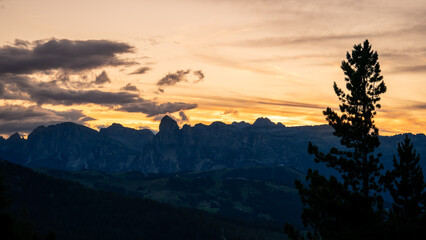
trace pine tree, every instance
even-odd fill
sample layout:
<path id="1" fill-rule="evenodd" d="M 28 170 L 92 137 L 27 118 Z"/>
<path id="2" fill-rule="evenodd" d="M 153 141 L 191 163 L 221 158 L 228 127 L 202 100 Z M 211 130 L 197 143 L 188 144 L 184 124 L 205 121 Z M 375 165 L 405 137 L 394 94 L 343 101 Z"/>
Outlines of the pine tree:
<path id="1" fill-rule="evenodd" d="M 378 103 L 381 94 L 385 93 L 386 89 L 381 72 L 377 52 L 371 50 L 370 43 L 366 39 L 363 44 L 355 45 L 351 53 L 347 52 L 346 61 L 342 62 L 341 67 L 345 75 L 347 94 L 334 83 L 334 90 L 340 101 L 340 115 L 329 107 L 323 112 L 329 124 L 334 130 L 334 135 L 340 138 L 340 142 L 344 147 L 343 151 L 333 147 L 326 155 L 319 151 L 317 146 L 309 142 L 308 151 L 315 156 L 315 162 L 323 163 L 339 172 L 340 176 L 327 178 L 316 171 L 309 170 L 306 179 L 309 184 L 306 188 L 300 181 L 296 181 L 296 187 L 299 192 L 304 207 L 302 213 L 302 220 L 305 226 L 313 230 L 307 234 L 307 239 L 374 239 L 381 238 L 381 211 L 383 202 L 378 193 L 382 190 L 378 181 L 380 171 L 383 167 L 379 162 L 378 156 L 374 155 L 374 150 L 379 146 L 378 131 L 373 119 L 376 114 L 376 109 L 382 107 Z M 292 239 L 304 239 L 302 235 L 293 229 L 290 225 L 286 225 L 285 229 L 288 234 L 292 234 Z"/>
<path id="2" fill-rule="evenodd" d="M 416 152 L 407 134 L 404 140 L 398 144 L 398 153 L 399 161 L 394 155 L 393 160 L 393 164 L 394 170 L 386 172 L 384 179 L 386 189 L 389 191 L 393 199 L 393 203 L 392 208 L 389 214 L 388 227 L 389 238 L 394 239 L 421 239 L 426 237 L 426 230 L 424 230 L 425 218 L 426 185 L 424 181 L 423 171 L 419 163 L 420 157 Z"/>
<path id="3" fill-rule="evenodd" d="M 334 83 L 334 90 L 341 103 L 339 107 L 342 114 L 340 115 L 328 107 L 324 113 L 330 126 L 334 127 L 334 135 L 341 138 L 341 144 L 347 148 L 341 151 L 336 148 L 332 148 L 328 154 L 323 154 L 319 152 L 317 147 L 309 144 L 309 152 L 316 156 L 315 162 L 325 162 L 328 167 L 332 167 L 341 173 L 345 185 L 351 187 L 353 191 L 358 191 L 367 197 L 372 192 L 380 191 L 380 187 L 376 180 L 380 175 L 379 171 L 383 168 L 378 159 L 373 153 L 375 149 L 379 146 L 378 129 L 375 125 L 373 119 L 376 114 L 376 108 L 382 107 L 377 103 L 380 99 L 380 95 L 386 92 L 386 88 L 381 73 L 377 52 L 373 51 L 367 39 L 363 44 L 355 45 L 351 55 L 348 51 L 346 58 L 348 61 L 343 61 L 341 67 L 345 75 L 346 87 L 349 93 L 346 93 Z"/>

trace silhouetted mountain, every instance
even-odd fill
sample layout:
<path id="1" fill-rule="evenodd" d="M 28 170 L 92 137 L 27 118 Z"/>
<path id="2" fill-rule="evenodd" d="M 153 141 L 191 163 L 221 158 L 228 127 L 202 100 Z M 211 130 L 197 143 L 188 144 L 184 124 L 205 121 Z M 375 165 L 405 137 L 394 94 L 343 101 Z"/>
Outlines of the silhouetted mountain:
<path id="1" fill-rule="evenodd" d="M 87 127 L 73 123 L 68 122 L 46 127 L 42 126 L 35 129 L 28 137 L 28 139 L 19 144 L 19 152 L 17 144 L 5 144 L 1 149 L 3 158 L 26 166 L 35 167 L 42 167 L 62 169 L 100 169 L 108 171 L 114 171 L 128 168 L 136 159 L 141 151 L 133 149 L 133 145 L 128 145 L 107 136 Z M 12 156 L 8 154 L 11 149 L 19 153 Z"/>
<path id="2" fill-rule="evenodd" d="M 179 130 L 179 126 L 178 126 L 177 122 L 167 115 L 163 117 L 159 126 L 159 131 L 163 133 L 163 134 L 174 133 L 178 131 Z"/>
<path id="3" fill-rule="evenodd" d="M 239 128 L 242 128 L 249 127 L 251 124 L 244 122 L 246 121 L 243 121 L 239 122 L 232 122 L 231 125 L 232 126 Z"/>
<path id="4" fill-rule="evenodd" d="M 10 136 L 6 141 L 9 143 L 21 143 L 25 140 L 23 139 L 22 138 L 19 133 L 16 132 Z"/>
<path id="5" fill-rule="evenodd" d="M 210 125 L 198 124 L 194 126 L 185 125 L 180 129 L 175 120 L 165 115 L 160 124 L 160 130 L 155 136 L 148 130 L 137 130 L 124 127 L 118 124 L 114 124 L 107 128 L 98 131 L 72 123 L 66 123 L 45 127 L 38 127 L 29 135 L 27 140 L 20 138 L 18 134 L 11 136 L 8 140 L 0 141 L 0 157 L 26 166 L 73 170 L 87 169 L 107 171 L 119 171 L 136 170 L 144 172 L 171 172 L 246 167 L 253 166 L 286 166 L 305 171 L 309 168 L 326 168 L 313 162 L 313 157 L 306 152 L 309 140 L 325 151 L 332 146 L 340 146 L 338 139 L 333 136 L 331 127 L 325 125 L 317 126 L 287 127 L 281 124 L 276 124 L 265 118 L 258 118 L 253 125 L 242 122 L 229 125 L 221 122 L 215 122 Z M 382 144 L 378 151 L 383 153 L 382 159 L 386 167 L 391 165 L 392 154 L 396 154 L 396 146 L 402 139 L 401 134 L 390 137 L 380 137 Z M 424 134 L 411 135 L 416 150 L 420 153 L 423 165 L 426 161 L 426 138 Z"/>
<path id="6" fill-rule="evenodd" d="M 267 118 L 260 117 L 262 118 L 258 118 L 253 124 L 253 126 L 258 127 L 272 127 L 277 125 Z"/>
<path id="7" fill-rule="evenodd" d="M 153 132 L 147 129 L 137 130 L 125 127 L 120 124 L 114 123 L 107 128 L 100 129 L 100 134 L 104 137 L 113 139 L 118 141 L 125 145 L 129 146 L 137 150 L 142 149 L 146 143 L 151 142 L 154 136 Z"/>

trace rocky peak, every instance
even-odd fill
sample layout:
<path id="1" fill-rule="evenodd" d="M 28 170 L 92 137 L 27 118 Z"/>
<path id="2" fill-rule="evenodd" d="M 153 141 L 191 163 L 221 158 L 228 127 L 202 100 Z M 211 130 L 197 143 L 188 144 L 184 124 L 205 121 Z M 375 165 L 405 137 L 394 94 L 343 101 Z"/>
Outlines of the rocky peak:
<path id="1" fill-rule="evenodd" d="M 270 127 L 275 126 L 275 122 L 274 124 L 270 119 L 261 117 L 257 119 L 253 124 L 253 126 L 258 127 Z"/>
<path id="2" fill-rule="evenodd" d="M 118 123 L 114 123 L 107 128 L 111 129 L 124 128 L 123 125 L 122 125 Z"/>
<path id="3" fill-rule="evenodd" d="M 7 142 L 19 142 L 23 140 L 19 133 L 17 132 L 16 132 L 10 136 L 7 140 Z"/>
<path id="4" fill-rule="evenodd" d="M 176 121 L 167 115 L 163 117 L 159 126 L 159 132 L 161 133 L 170 132 L 174 132 L 179 130 L 179 127 Z"/>
<path id="5" fill-rule="evenodd" d="M 106 135 L 110 134 L 123 133 L 125 131 L 125 127 L 120 124 L 116 123 L 113 123 L 113 124 L 106 128 L 101 128 L 99 132 L 102 134 L 106 134 Z"/>
<path id="6" fill-rule="evenodd" d="M 216 128 L 223 128 L 229 126 L 224 123 L 219 121 L 216 121 L 214 122 L 209 126 Z"/>
<path id="7" fill-rule="evenodd" d="M 235 121 L 231 123 L 231 126 L 233 126 L 237 128 L 244 128 L 250 126 L 250 124 L 245 122 L 246 121 L 237 122 Z"/>

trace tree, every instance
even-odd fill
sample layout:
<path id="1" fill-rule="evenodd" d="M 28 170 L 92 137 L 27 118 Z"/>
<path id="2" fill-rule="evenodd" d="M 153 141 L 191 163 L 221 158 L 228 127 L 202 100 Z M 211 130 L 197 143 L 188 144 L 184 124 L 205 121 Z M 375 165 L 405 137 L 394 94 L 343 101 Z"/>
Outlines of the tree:
<path id="1" fill-rule="evenodd" d="M 342 151 L 334 147 L 326 154 L 319 151 L 317 146 L 309 143 L 308 152 L 314 155 L 316 163 L 325 163 L 327 167 L 333 168 L 339 172 L 340 176 L 327 178 L 316 171 L 309 170 L 306 179 L 309 185 L 305 187 L 300 181 L 296 181 L 296 187 L 299 192 L 304 207 L 302 213 L 302 220 L 305 226 L 313 229 L 305 236 L 309 239 L 372 239 L 380 238 L 381 216 L 383 201 L 379 194 L 382 190 L 378 180 L 383 165 L 379 163 L 379 158 L 373 152 L 379 146 L 378 131 L 373 119 L 376 114 L 376 109 L 382 107 L 378 103 L 381 94 L 385 93 L 386 89 L 381 72 L 377 52 L 371 50 L 370 43 L 366 39 L 363 44 L 355 45 L 351 53 L 347 52 L 346 61 L 342 61 L 341 67 L 345 75 L 346 88 L 348 92 L 346 93 L 334 83 L 334 90 L 340 101 L 340 115 L 329 107 L 323 112 L 329 124 L 334 130 L 333 134 L 341 139 L 340 143 L 345 147 Z M 304 239 L 303 235 L 296 231 L 290 225 L 286 225 L 285 230 L 292 239 Z"/>
<path id="2" fill-rule="evenodd" d="M 407 134 L 403 141 L 398 144 L 398 153 L 399 161 L 394 155 L 393 160 L 393 165 L 394 169 L 391 171 L 387 171 L 384 177 L 385 188 L 389 191 L 393 199 L 392 209 L 390 210 L 388 220 L 388 231 L 390 239 L 420 239 L 426 235 L 424 228 L 425 220 L 426 186 L 424 180 L 423 171 L 419 163 L 420 157 L 413 148 L 413 146 Z"/>

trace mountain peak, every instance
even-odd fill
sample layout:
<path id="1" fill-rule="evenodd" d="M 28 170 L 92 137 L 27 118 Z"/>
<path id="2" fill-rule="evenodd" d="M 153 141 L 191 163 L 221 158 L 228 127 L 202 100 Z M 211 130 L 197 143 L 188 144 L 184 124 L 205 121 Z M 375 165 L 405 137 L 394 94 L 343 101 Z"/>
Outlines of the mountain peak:
<path id="1" fill-rule="evenodd" d="M 231 127 L 232 126 L 239 128 L 244 128 L 250 126 L 250 124 L 245 122 L 246 121 L 242 121 L 238 122 L 235 121 L 231 123 Z"/>
<path id="2" fill-rule="evenodd" d="M 176 121 L 167 115 L 165 115 L 162 119 L 160 124 L 159 127 L 159 131 L 162 132 L 170 132 L 179 130 L 179 127 Z"/>
<path id="3" fill-rule="evenodd" d="M 258 127 L 270 127 L 275 126 L 275 122 L 274 124 L 270 119 L 261 117 L 257 119 L 253 124 L 253 126 Z"/>
<path id="4" fill-rule="evenodd" d="M 123 125 L 122 125 L 118 123 L 113 123 L 107 128 L 124 128 Z"/>
<path id="5" fill-rule="evenodd" d="M 18 132 L 16 132 L 10 136 L 7 140 L 9 142 L 18 142 L 22 140 L 22 138 Z"/>

